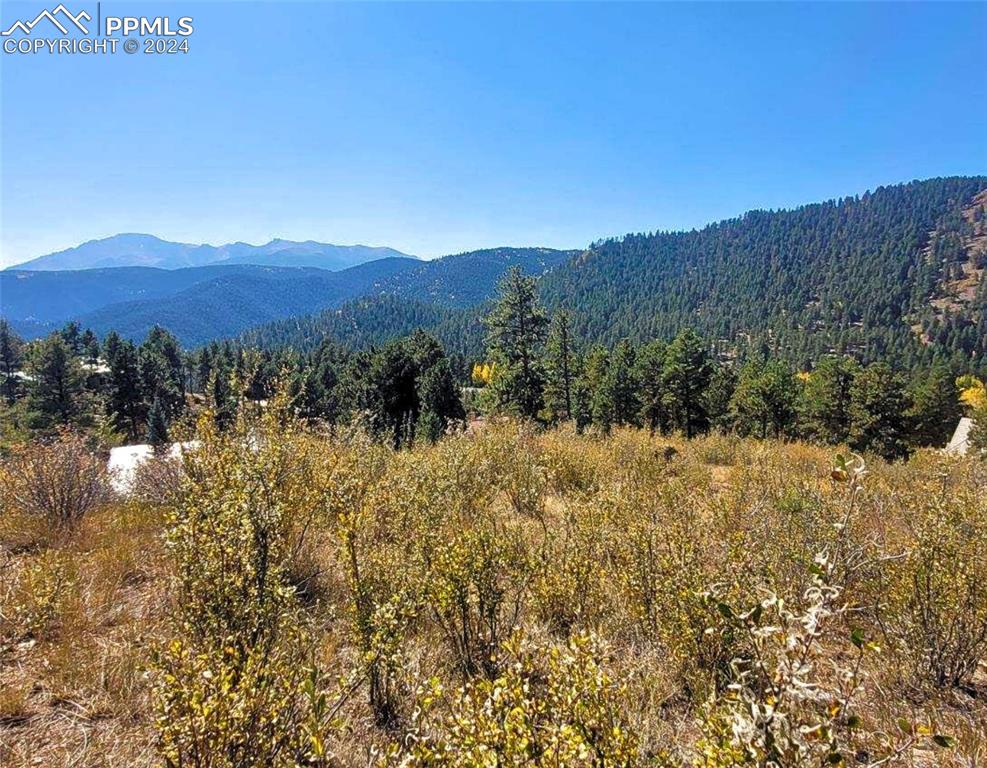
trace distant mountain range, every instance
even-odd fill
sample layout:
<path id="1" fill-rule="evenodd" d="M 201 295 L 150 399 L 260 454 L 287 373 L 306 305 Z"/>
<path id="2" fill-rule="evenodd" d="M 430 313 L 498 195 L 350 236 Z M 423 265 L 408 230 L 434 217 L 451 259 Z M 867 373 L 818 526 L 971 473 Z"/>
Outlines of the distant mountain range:
<path id="1" fill-rule="evenodd" d="M 577 253 L 536 248 L 522 249 L 503 248 L 472 252 L 429 261 L 406 257 L 381 258 L 337 271 L 314 268 L 227 264 L 171 269 L 131 267 L 54 271 L 10 269 L 0 272 L 0 312 L 20 335 L 33 339 L 73 320 L 101 335 L 114 329 L 122 335 L 140 341 L 156 323 L 170 329 L 186 346 L 235 335 L 262 323 L 318 312 L 364 296 L 385 295 L 453 307 L 473 306 L 492 297 L 501 274 L 510 266 L 519 265 L 526 274 L 540 274 Z"/>
<path id="2" fill-rule="evenodd" d="M 641 233 L 600 241 L 579 252 L 524 247 L 480 250 L 427 261 L 401 256 L 376 259 L 335 271 L 311 267 L 240 263 L 243 259 L 302 260 L 336 247 L 310 243 L 261 246 L 186 246 L 143 236 L 119 236 L 46 257 L 53 264 L 99 263 L 104 259 L 125 258 L 120 242 L 131 242 L 128 257 L 173 265 L 224 254 L 218 263 L 172 269 L 133 267 L 71 271 L 41 271 L 19 268 L 0 272 L 0 312 L 22 336 L 37 337 L 73 319 L 102 335 L 112 329 L 139 341 L 157 323 L 169 328 L 187 346 L 232 336 L 262 346 L 311 347 L 326 336 L 356 347 L 375 344 L 421 326 L 433 332 L 453 351 L 482 355 L 483 329 L 480 320 L 501 276 L 513 264 L 538 278 L 540 295 L 549 310 L 569 309 L 576 334 L 584 343 L 667 338 L 689 325 L 713 341 L 723 354 L 769 351 L 804 366 L 828 352 L 847 352 L 866 360 L 885 358 L 907 367 L 942 358 L 961 368 L 987 369 L 987 176 L 941 178 L 883 187 L 860 195 L 778 211 L 755 211 L 693 231 Z"/>
<path id="3" fill-rule="evenodd" d="M 167 241 L 148 234 L 121 234 L 87 242 L 75 247 L 41 256 L 13 268 L 20 270 L 44 271 L 79 270 L 118 267 L 155 267 L 163 269 L 174 269 L 222 264 L 244 264 L 289 267 L 313 267 L 331 270 L 339 270 L 382 258 L 416 258 L 390 248 L 359 245 L 345 246 L 308 241 L 300 242 L 276 239 L 260 246 L 239 242 L 220 246 L 187 244 Z"/>

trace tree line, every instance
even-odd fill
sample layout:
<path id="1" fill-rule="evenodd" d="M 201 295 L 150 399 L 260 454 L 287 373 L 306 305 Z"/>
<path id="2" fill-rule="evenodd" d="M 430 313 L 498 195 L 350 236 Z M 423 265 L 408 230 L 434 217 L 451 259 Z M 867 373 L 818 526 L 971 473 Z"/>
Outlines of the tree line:
<path id="1" fill-rule="evenodd" d="M 824 355 L 809 371 L 797 371 L 782 357 L 772 356 L 766 347 L 751 353 L 743 364 L 714 354 L 714 346 L 687 327 L 670 342 L 656 340 L 638 345 L 625 338 L 611 347 L 596 344 L 584 349 L 576 342 L 569 311 L 559 310 L 550 318 L 539 302 L 535 280 L 511 270 L 502 282 L 500 299 L 487 319 L 489 362 L 474 367 L 474 380 L 484 388 L 487 409 L 554 424 L 571 420 L 580 431 L 592 426 L 607 434 L 614 426 L 641 426 L 658 433 L 680 432 L 689 437 L 713 431 L 765 438 L 805 439 L 830 444 L 848 444 L 853 450 L 874 452 L 888 459 L 904 458 L 916 447 L 945 445 L 964 410 L 958 373 L 943 359 L 906 377 L 883 360 L 864 364 L 847 354 Z M 983 386 L 972 377 L 965 380 L 972 392 Z"/>
<path id="2" fill-rule="evenodd" d="M 572 422 L 579 431 L 594 429 L 606 434 L 618 426 L 642 427 L 663 435 L 678 431 L 689 438 L 712 431 L 764 438 L 803 439 L 876 453 L 888 459 L 905 458 L 915 447 L 944 445 L 965 410 L 984 406 L 973 394 L 965 406 L 958 372 L 945 359 L 905 376 L 883 360 L 865 364 L 848 354 L 823 355 L 810 370 L 798 370 L 764 346 L 741 361 L 717 351 L 717 346 L 687 327 L 671 339 L 635 343 L 626 338 L 611 346 L 581 343 L 564 308 L 549 316 L 540 299 L 536 280 L 514 267 L 499 284 L 499 296 L 485 319 L 487 352 L 469 374 L 460 356 L 448 356 L 436 338 L 421 330 L 368 349 L 352 350 L 325 338 L 307 353 L 290 348 L 258 349 L 227 340 L 186 352 L 170 332 L 156 326 L 139 345 L 112 332 L 102 340 L 73 323 L 43 339 L 26 344 L 0 320 L 0 375 L 10 438 L 71 425 L 97 431 L 118 441 L 162 444 L 171 441 L 175 423 L 206 408 L 223 429 L 231 423 L 242 403 L 262 403 L 284 386 L 298 415 L 333 428 L 357 422 L 396 449 L 424 440 L 434 442 L 453 425 L 464 423 L 467 412 L 507 414 L 549 425 Z M 984 391 L 979 380 L 967 376 L 968 392 Z"/>
<path id="3" fill-rule="evenodd" d="M 335 427 L 358 420 L 375 435 L 398 448 L 420 439 L 435 441 L 454 422 L 465 418 L 460 394 L 461 364 L 448 357 L 436 339 L 421 330 L 369 350 L 352 351 L 326 340 L 304 355 L 286 347 L 275 352 L 252 349 L 229 341 L 213 343 L 190 351 L 183 350 L 174 335 L 156 326 L 140 345 L 111 332 L 100 342 L 92 332 L 72 323 L 40 340 L 26 343 L 0 318 L 0 370 L 4 431 L 1 442 L 10 443 L 70 427 L 87 430 L 110 442 L 165 444 L 172 440 L 176 424 L 207 409 L 222 430 L 228 427 L 246 402 L 262 405 L 281 386 L 288 391 L 292 407 L 300 416 Z"/>

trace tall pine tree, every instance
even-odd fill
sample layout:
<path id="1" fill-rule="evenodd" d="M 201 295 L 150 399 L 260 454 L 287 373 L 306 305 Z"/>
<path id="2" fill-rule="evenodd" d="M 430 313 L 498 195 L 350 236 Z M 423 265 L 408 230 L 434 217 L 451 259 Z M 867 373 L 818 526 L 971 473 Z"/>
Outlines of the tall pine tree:
<path id="1" fill-rule="evenodd" d="M 915 445 L 942 447 L 949 439 L 963 413 L 959 389 L 956 383 L 956 377 L 946 364 L 939 363 L 919 378 L 912 391 L 913 405 L 909 414 L 912 420 L 913 441 Z"/>
<path id="2" fill-rule="evenodd" d="M 137 352 L 132 342 L 117 340 L 114 345 L 114 352 L 109 361 L 110 372 L 108 378 L 107 409 L 115 428 L 125 433 L 130 440 L 137 440 L 146 420 L 147 409 L 143 397 L 143 390 Z"/>
<path id="3" fill-rule="evenodd" d="M 490 356 L 496 364 L 496 373 L 489 389 L 493 392 L 495 409 L 533 419 L 537 417 L 543 406 L 544 377 L 540 364 L 540 348 L 544 341 L 548 319 L 538 300 L 534 278 L 524 276 L 519 267 L 512 267 L 501 281 L 497 303 L 486 320 Z"/>
<path id="4" fill-rule="evenodd" d="M 849 433 L 851 420 L 850 405 L 851 390 L 854 379 L 860 370 L 860 366 L 853 358 L 846 356 L 826 356 L 819 362 L 806 380 L 801 399 L 800 408 L 803 434 L 813 439 L 832 444 L 838 444 L 846 441 Z"/>
<path id="5" fill-rule="evenodd" d="M 669 346 L 666 353 L 662 371 L 662 379 L 666 394 L 669 411 L 673 424 L 689 438 L 707 431 L 709 424 L 704 395 L 711 378 L 712 370 L 704 341 L 691 329 L 684 329 Z"/>
<path id="6" fill-rule="evenodd" d="M 908 437 L 909 427 L 907 414 L 910 404 L 903 379 L 884 362 L 870 364 L 855 377 L 851 390 L 851 427 L 849 433 L 849 446 L 857 451 L 868 451 L 876 453 L 889 461 L 906 457 L 909 452 Z"/>
<path id="7" fill-rule="evenodd" d="M 569 312 L 563 308 L 555 314 L 550 327 L 546 344 L 545 367 L 546 380 L 545 389 L 545 408 L 550 422 L 569 421 L 573 416 L 573 386 L 575 378 L 575 365 Z"/>
<path id="8" fill-rule="evenodd" d="M 34 346 L 28 361 L 28 372 L 31 377 L 28 400 L 29 422 L 33 427 L 44 430 L 60 425 L 77 424 L 87 421 L 82 371 L 78 360 L 61 334 L 54 333 Z"/>
<path id="9" fill-rule="evenodd" d="M 19 382 L 15 374 L 19 371 L 23 357 L 23 342 L 12 329 L 6 319 L 0 318 L 0 370 L 2 395 L 8 403 L 13 403 L 20 390 Z"/>
<path id="10" fill-rule="evenodd" d="M 637 358 L 637 380 L 639 384 L 640 412 L 641 420 L 653 434 L 658 431 L 664 434 L 672 428 L 672 418 L 669 409 L 670 404 L 663 374 L 667 345 L 659 339 L 643 346 Z"/>

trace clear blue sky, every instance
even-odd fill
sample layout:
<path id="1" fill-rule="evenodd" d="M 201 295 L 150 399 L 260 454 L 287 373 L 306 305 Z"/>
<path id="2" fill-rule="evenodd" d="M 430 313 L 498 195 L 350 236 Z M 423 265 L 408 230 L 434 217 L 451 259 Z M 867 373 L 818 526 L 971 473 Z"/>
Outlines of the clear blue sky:
<path id="1" fill-rule="evenodd" d="M 107 1 L 102 14 L 191 15 L 196 26 L 188 56 L 2 56 L 1 261 L 8 264 L 117 232 L 147 232 L 185 242 L 265 241 L 273 237 L 387 245 L 426 257 L 499 244 L 580 247 L 601 237 L 633 231 L 694 227 L 753 208 L 792 206 L 915 178 L 987 171 L 987 4 L 515 4 L 119 3 Z M 38 13 L 41 3 L 2 3 L 2 25 Z"/>

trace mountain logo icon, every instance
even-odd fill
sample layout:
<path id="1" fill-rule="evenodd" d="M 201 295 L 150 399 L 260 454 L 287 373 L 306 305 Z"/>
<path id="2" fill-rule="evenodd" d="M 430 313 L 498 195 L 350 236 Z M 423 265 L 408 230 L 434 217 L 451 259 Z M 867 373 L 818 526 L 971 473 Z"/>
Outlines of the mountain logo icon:
<path id="1" fill-rule="evenodd" d="M 65 8 L 64 4 L 60 4 L 50 11 L 46 9 L 42 11 L 31 21 L 23 21 L 19 20 L 13 23 L 6 31 L 0 32 L 0 36 L 11 36 L 17 29 L 24 34 L 30 35 L 35 26 L 46 19 L 60 31 L 63 36 L 69 34 L 68 21 L 84 34 L 89 34 L 88 30 L 81 21 L 91 22 L 92 18 L 86 10 L 74 15 Z"/>

